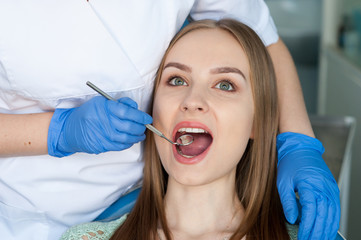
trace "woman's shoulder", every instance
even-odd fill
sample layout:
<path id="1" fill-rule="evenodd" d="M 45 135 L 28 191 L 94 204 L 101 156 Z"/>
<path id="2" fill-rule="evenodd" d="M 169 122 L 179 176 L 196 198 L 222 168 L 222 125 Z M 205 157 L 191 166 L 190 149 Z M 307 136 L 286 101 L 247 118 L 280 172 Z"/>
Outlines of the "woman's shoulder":
<path id="1" fill-rule="evenodd" d="M 297 225 L 293 225 L 286 223 L 287 228 L 290 239 L 291 240 L 297 240 L 298 228 L 300 227 Z"/>
<path id="2" fill-rule="evenodd" d="M 123 215 L 122 217 L 112 221 L 106 222 L 91 222 L 77 225 L 73 226 L 66 231 L 62 236 L 60 240 L 82 240 L 86 239 L 90 240 L 94 239 L 101 240 L 108 240 L 122 223 L 124 222 L 127 216 L 128 215 Z"/>

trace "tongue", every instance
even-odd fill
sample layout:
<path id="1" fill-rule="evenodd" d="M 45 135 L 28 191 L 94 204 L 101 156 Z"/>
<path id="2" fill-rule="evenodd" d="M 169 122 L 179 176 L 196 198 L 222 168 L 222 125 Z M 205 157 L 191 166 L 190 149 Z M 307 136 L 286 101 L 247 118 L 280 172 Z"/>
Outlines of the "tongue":
<path id="1" fill-rule="evenodd" d="M 202 133 L 186 133 L 192 135 L 194 140 L 192 144 L 185 146 L 178 146 L 179 149 L 182 154 L 188 156 L 195 156 L 199 155 L 205 151 L 208 148 L 212 141 L 212 138 L 210 134 Z"/>

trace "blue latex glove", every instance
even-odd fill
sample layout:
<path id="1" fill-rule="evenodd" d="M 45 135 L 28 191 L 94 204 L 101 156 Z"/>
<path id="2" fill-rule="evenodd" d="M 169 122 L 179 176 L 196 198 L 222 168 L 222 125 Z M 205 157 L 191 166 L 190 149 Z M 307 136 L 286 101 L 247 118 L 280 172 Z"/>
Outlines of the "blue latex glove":
<path id="1" fill-rule="evenodd" d="M 58 157 L 66 156 L 78 152 L 92 153 L 97 154 L 108 151 L 118 151 L 126 149 L 139 142 L 145 140 L 145 124 L 152 124 L 152 118 L 147 114 L 137 109 L 137 103 L 129 98 L 121 98 L 116 101 L 108 100 L 101 96 L 93 98 L 79 107 L 68 109 L 56 109 L 50 123 L 48 135 L 48 151 L 50 155 Z"/>
<path id="2" fill-rule="evenodd" d="M 340 207 L 339 190 L 336 182 L 331 172 L 322 158 L 324 150 L 321 142 L 314 138 L 298 133 L 287 132 L 278 135 L 277 140 L 278 160 L 279 158 L 278 167 L 277 185 L 286 218 L 292 225 L 300 216 L 300 223 L 298 235 L 298 239 L 304 240 L 309 239 L 335 239 L 339 227 L 340 215 Z M 295 192 L 298 192 L 301 209 L 301 213 L 299 213 L 296 198 Z"/>

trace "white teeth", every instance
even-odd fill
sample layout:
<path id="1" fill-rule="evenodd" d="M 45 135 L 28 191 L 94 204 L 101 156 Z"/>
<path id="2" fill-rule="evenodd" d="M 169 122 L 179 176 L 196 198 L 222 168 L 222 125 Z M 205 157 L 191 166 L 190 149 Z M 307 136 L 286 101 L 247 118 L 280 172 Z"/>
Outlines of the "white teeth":
<path id="1" fill-rule="evenodd" d="M 199 128 L 181 128 L 177 131 L 180 132 L 195 133 L 206 133 L 208 132 L 203 129 Z"/>

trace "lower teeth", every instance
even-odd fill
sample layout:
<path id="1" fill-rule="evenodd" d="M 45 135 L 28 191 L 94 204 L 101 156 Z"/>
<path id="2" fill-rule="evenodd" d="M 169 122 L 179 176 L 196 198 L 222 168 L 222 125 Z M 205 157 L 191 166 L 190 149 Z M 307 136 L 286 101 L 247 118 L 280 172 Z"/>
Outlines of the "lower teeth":
<path id="1" fill-rule="evenodd" d="M 184 155 L 181 151 L 177 145 L 176 149 L 177 147 L 177 152 L 182 156 L 186 158 L 191 158 L 195 156 L 192 156 Z"/>

